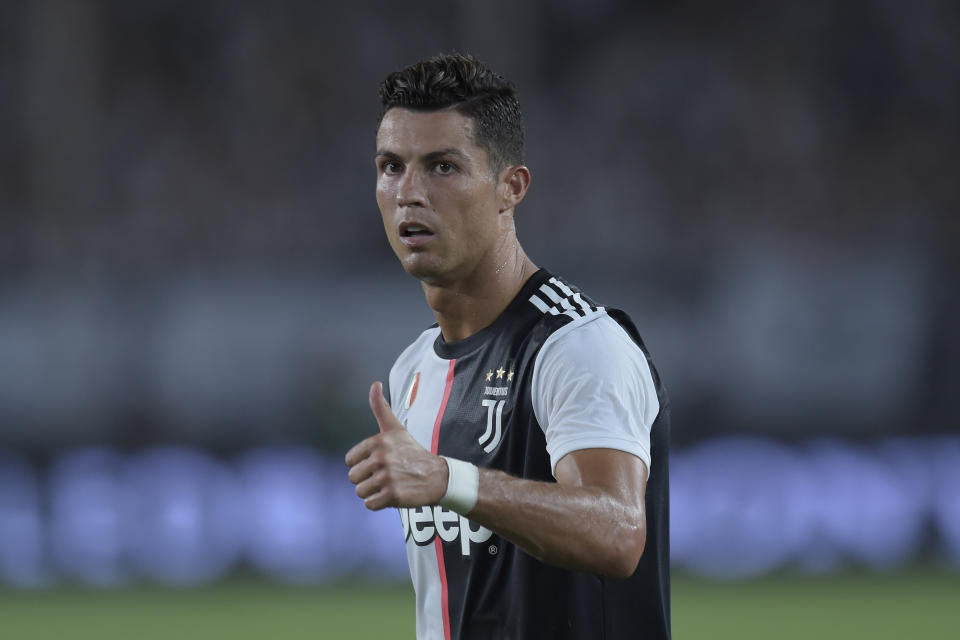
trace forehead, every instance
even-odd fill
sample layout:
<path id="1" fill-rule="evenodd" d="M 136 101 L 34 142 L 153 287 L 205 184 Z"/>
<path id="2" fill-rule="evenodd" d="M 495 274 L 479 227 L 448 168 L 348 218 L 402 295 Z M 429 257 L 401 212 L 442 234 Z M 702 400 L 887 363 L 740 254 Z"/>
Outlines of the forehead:
<path id="1" fill-rule="evenodd" d="M 457 149 L 469 155 L 485 153 L 474 141 L 473 134 L 474 124 L 472 119 L 452 110 L 422 112 L 393 107 L 384 116 L 379 127 L 376 140 L 378 151 L 385 151 L 404 156 L 422 155 L 443 149 Z"/>

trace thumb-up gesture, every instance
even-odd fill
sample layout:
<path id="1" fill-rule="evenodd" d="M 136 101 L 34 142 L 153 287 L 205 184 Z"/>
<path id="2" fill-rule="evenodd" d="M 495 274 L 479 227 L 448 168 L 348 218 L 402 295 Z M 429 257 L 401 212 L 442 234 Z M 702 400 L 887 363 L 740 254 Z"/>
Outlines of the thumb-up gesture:
<path id="1" fill-rule="evenodd" d="M 356 492 L 368 509 L 377 510 L 387 507 L 416 507 L 435 504 L 441 500 L 446 490 L 448 471 L 446 462 L 421 446 L 397 419 L 384 396 L 381 382 L 374 382 L 370 389 L 369 398 L 370 406 L 379 426 L 380 433 L 361 441 L 346 454 L 345 461 L 349 469 L 348 477 L 356 487 Z"/>

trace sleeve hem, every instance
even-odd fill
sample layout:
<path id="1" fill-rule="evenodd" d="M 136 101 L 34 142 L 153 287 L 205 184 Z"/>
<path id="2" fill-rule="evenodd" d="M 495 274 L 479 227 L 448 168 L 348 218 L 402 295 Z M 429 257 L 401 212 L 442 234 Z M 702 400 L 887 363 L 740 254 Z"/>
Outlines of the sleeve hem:
<path id="1" fill-rule="evenodd" d="M 551 472 L 556 479 L 556 465 L 564 456 L 575 451 L 593 448 L 604 448 L 617 450 L 632 454 L 642 460 L 646 466 L 648 480 L 651 473 L 651 457 L 649 451 L 634 440 L 614 437 L 604 437 L 591 436 L 580 438 L 571 439 L 552 447 L 548 447 L 548 451 L 551 461 Z"/>

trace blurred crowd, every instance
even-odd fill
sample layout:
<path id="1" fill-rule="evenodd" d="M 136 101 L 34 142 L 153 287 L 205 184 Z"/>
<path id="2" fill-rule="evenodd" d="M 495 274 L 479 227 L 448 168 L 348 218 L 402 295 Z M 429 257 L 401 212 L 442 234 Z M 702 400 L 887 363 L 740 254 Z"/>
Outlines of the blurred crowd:
<path id="1" fill-rule="evenodd" d="M 33 0 L 0 4 L 0 446 L 42 452 L 70 445 L 106 442 L 124 447 L 179 441 L 224 450 L 284 441 L 340 450 L 373 425 L 365 407 L 367 383 L 384 377 L 393 358 L 432 319 L 415 282 L 404 276 L 386 244 L 373 196 L 373 137 L 379 109 L 376 86 L 389 71 L 441 51 L 472 51 L 517 84 L 527 120 L 532 191 L 518 211 L 519 236 L 534 260 L 574 281 L 603 303 L 626 309 L 637 321 L 674 400 L 674 437 L 682 444 L 721 434 L 764 434 L 784 439 L 957 432 L 959 414 L 951 392 L 960 385 L 957 145 L 960 104 L 960 8 L 950 2 L 722 3 L 591 1 L 374 3 Z"/>
<path id="2" fill-rule="evenodd" d="M 112 588 L 149 580 L 172 587 L 208 583 L 243 568 L 280 582 L 311 584 L 350 579 L 405 579 L 408 574 L 403 528 L 395 510 L 368 511 L 345 480 L 342 461 L 306 447 L 258 447 L 227 459 L 188 447 L 154 447 L 130 455 L 104 446 L 63 450 L 41 473 L 23 456 L 0 452 L 0 583 L 35 589 L 69 582 Z M 671 451 L 671 565 L 714 578 L 747 578 L 785 569 L 818 575 L 852 569 L 889 572 L 930 560 L 956 572 L 960 566 L 960 438 L 890 438 L 867 446 L 823 439 L 802 447 L 780 445 L 767 439 L 727 437 L 704 440 L 695 447 Z M 488 550 L 463 538 L 476 554 Z"/>

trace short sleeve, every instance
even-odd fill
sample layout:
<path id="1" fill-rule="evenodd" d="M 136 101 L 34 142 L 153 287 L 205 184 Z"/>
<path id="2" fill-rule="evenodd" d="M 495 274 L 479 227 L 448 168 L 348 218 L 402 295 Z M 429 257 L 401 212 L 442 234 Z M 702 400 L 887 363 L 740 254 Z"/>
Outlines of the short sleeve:
<path id="1" fill-rule="evenodd" d="M 645 354 L 614 319 L 605 314 L 583 318 L 559 329 L 547 339 L 536 358 L 531 388 L 534 413 L 545 434 L 547 450 L 554 475 L 558 461 L 570 452 L 590 448 L 610 448 L 633 454 L 645 462 L 649 476 L 651 469 L 650 444 L 651 427 L 660 410 L 656 389 Z"/>

